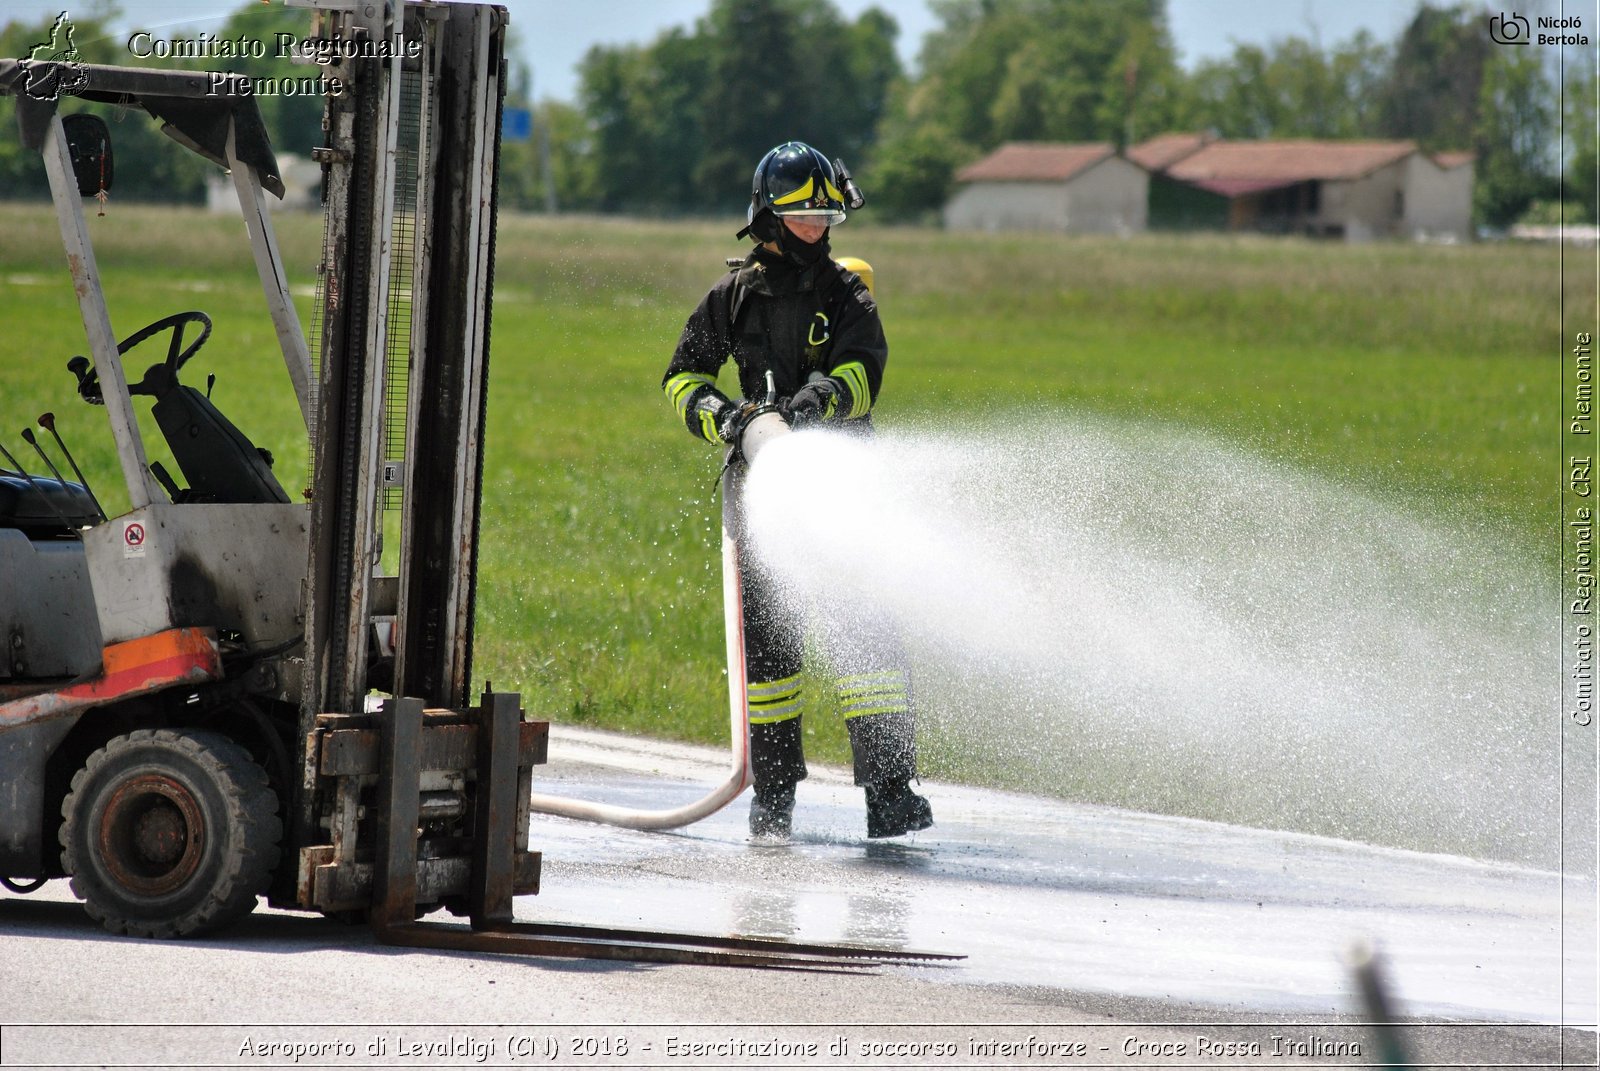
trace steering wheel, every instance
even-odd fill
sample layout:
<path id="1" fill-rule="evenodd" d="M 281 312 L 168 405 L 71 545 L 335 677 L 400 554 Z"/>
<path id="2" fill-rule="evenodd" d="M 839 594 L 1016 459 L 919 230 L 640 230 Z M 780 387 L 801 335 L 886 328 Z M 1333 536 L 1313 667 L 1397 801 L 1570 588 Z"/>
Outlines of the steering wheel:
<path id="1" fill-rule="evenodd" d="M 160 397 L 177 382 L 176 373 L 207 341 L 212 330 L 212 321 L 203 311 L 191 310 L 170 315 L 140 329 L 120 342 L 117 349 L 119 357 L 162 331 L 168 330 L 172 332 L 165 363 L 149 367 L 142 381 L 129 387 L 130 394 Z M 93 404 L 105 404 L 97 373 L 86 357 L 75 356 L 68 363 L 68 369 L 78 377 L 78 392 L 84 400 Z M 183 344 L 185 331 L 191 323 L 201 324 L 200 333 L 186 348 Z"/>

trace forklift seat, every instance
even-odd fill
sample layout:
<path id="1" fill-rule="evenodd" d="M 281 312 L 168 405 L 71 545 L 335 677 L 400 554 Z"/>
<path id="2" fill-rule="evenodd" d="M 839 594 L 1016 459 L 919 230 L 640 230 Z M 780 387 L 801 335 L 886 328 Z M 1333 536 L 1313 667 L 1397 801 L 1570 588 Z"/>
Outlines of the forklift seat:
<path id="1" fill-rule="evenodd" d="M 78 529 L 95 525 L 100 519 L 100 514 L 87 490 L 81 484 L 38 476 L 26 476 L 18 472 L 0 469 L 0 529 L 18 529 L 31 539 L 70 538 L 76 535 Z"/>
<path id="2" fill-rule="evenodd" d="M 290 503 L 290 499 L 274 476 L 269 460 L 201 391 L 175 383 L 159 397 L 152 411 L 173 455 L 190 486 L 184 497 L 186 501 L 220 503 Z"/>

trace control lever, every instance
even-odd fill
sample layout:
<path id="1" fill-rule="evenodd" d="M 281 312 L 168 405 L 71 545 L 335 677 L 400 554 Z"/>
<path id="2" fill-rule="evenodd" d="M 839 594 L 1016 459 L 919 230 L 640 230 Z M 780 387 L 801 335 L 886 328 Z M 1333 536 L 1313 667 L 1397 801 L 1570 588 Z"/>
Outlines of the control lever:
<path id="1" fill-rule="evenodd" d="M 59 470 L 43 450 L 36 436 L 30 428 L 24 428 L 21 433 L 22 438 L 31 446 L 41 458 L 49 469 L 56 480 L 65 487 L 66 482 Z"/>
<path id="2" fill-rule="evenodd" d="M 46 412 L 39 417 L 37 423 L 50 432 L 65 456 L 70 466 L 93 503 L 102 520 L 107 519 L 105 511 L 94 494 L 82 472 L 56 429 L 55 420 L 53 412 Z"/>
<path id="3" fill-rule="evenodd" d="M 80 355 L 70 358 L 66 368 L 77 377 L 78 383 L 77 389 L 81 398 L 90 404 L 99 405 L 105 404 L 103 395 L 97 374 L 86 357 Z"/>
<path id="4" fill-rule="evenodd" d="M 149 463 L 149 469 L 154 476 L 167 492 L 171 500 L 176 503 L 181 492 L 179 487 L 161 463 L 158 461 Z"/>

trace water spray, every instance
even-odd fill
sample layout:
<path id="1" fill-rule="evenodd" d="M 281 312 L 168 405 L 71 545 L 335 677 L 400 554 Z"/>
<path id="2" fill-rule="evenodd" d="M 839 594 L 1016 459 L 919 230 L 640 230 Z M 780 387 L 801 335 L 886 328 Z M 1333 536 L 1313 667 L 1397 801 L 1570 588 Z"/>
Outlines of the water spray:
<path id="1" fill-rule="evenodd" d="M 1006 788 L 1119 807 L 1541 865 L 1555 862 L 1556 756 L 1545 746 L 1541 714 L 1556 701 L 1556 650 L 1544 625 L 1556 592 L 1485 518 L 1461 518 L 1340 483 L 1218 440 L 1173 428 L 1038 411 L 979 426 L 897 427 L 870 440 L 817 428 L 772 444 L 743 486 L 746 541 L 796 611 L 805 611 L 822 654 L 861 630 L 860 614 L 886 615 L 907 646 L 919 698 L 918 725 L 928 772 L 980 778 Z"/>

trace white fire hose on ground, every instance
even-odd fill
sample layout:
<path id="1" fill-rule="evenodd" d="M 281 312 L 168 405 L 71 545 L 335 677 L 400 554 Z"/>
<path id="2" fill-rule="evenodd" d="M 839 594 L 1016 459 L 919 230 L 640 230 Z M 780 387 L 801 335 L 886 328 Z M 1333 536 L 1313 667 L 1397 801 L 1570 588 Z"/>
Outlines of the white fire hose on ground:
<path id="1" fill-rule="evenodd" d="M 724 488 L 722 515 L 722 569 L 729 698 L 731 766 L 727 779 L 700 800 L 673 809 L 643 810 L 535 793 L 531 795 L 531 809 L 535 812 L 592 821 L 639 830 L 663 830 L 679 828 L 712 815 L 739 796 L 752 781 L 747 715 L 748 683 L 746 672 L 742 592 L 739 579 L 739 544 L 740 474 L 731 472 Z M 753 412 L 740 436 L 738 452 L 748 466 L 764 446 L 789 432 L 788 425 L 774 408 L 770 372 L 768 401 Z"/>

